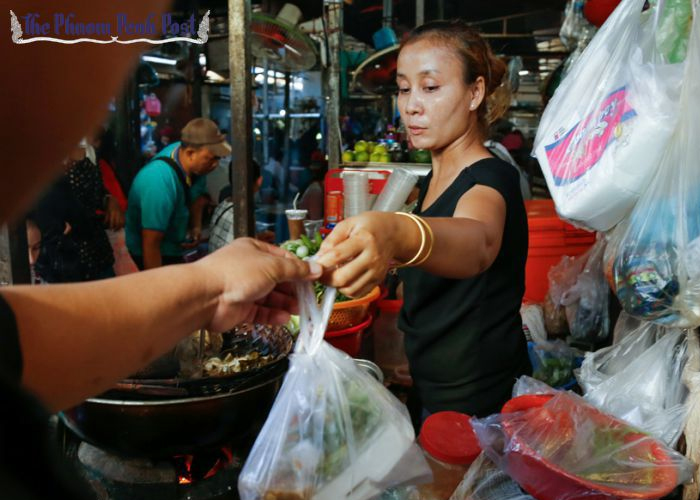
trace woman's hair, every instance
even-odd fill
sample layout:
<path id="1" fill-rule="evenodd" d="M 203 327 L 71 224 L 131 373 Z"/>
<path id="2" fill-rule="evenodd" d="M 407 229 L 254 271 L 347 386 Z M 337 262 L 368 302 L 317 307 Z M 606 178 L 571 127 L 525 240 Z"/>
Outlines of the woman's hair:
<path id="1" fill-rule="evenodd" d="M 508 106 L 503 106 L 503 102 L 510 104 L 510 92 L 506 84 L 502 85 L 507 68 L 505 63 L 494 55 L 489 45 L 478 32 L 461 20 L 443 20 L 426 23 L 413 29 L 402 42 L 401 48 L 413 43 L 423 40 L 428 40 L 443 44 L 453 49 L 462 62 L 465 84 L 472 85 L 480 75 L 485 80 L 485 96 L 477 110 L 477 114 L 482 134 L 487 132 L 489 124 L 497 119 L 506 111 Z"/>

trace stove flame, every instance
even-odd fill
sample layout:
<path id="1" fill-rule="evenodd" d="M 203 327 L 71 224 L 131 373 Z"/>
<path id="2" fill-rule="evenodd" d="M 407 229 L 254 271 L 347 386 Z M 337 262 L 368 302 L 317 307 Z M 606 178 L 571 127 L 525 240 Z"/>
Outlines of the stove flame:
<path id="1" fill-rule="evenodd" d="M 234 457 L 233 453 L 230 447 L 224 446 L 212 452 L 200 452 L 194 455 L 179 455 L 174 457 L 175 466 L 177 472 L 178 484 L 183 485 L 188 485 L 198 481 L 209 479 L 228 466 L 233 461 Z"/>

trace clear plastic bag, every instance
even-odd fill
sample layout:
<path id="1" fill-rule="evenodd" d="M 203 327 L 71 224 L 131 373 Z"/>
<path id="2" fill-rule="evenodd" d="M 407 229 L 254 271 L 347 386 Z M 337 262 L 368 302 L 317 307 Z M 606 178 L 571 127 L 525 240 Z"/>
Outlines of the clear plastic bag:
<path id="1" fill-rule="evenodd" d="M 700 327 L 700 162 L 700 114 L 700 33 L 698 16 L 695 16 L 686 61 L 686 73 L 684 77 L 681 99 L 681 117 L 659 163 L 659 168 L 648 188 L 631 213 L 614 254 L 612 270 L 614 291 L 625 311 L 644 320 L 675 327 Z"/>
<path id="2" fill-rule="evenodd" d="M 531 496 L 523 492 L 517 483 L 501 470 L 482 452 L 472 464 L 452 496 L 449 500 L 535 500 Z"/>
<path id="3" fill-rule="evenodd" d="M 533 377 L 547 384 L 552 387 L 561 387 L 573 380 L 573 370 L 575 367 L 576 358 L 581 354 L 577 351 L 569 346 L 562 340 L 556 340 L 528 344 L 528 350 L 533 370 Z"/>
<path id="4" fill-rule="evenodd" d="M 599 238 L 596 243 L 585 255 L 585 264 L 581 272 L 576 278 L 575 284 L 568 289 L 561 298 L 561 304 L 565 306 L 567 321 L 571 335 L 576 339 L 590 341 L 599 341 L 605 339 L 609 332 L 609 321 L 608 308 L 609 288 L 603 272 L 603 258 L 606 242 L 604 238 Z"/>
<path id="5" fill-rule="evenodd" d="M 670 329 L 664 333 L 662 326 L 656 329 L 644 328 L 640 335 L 628 335 L 620 344 L 603 350 L 604 352 L 587 355 L 578 378 L 586 387 L 584 398 L 597 407 L 662 440 L 673 447 L 683 431 L 687 410 L 686 400 L 688 391 L 682 381 L 682 375 L 687 359 L 687 344 L 685 331 L 678 329 Z M 653 344 L 645 348 L 650 340 Z M 629 361 L 626 367 L 623 360 Z M 590 372 L 591 378 L 585 380 Z M 596 358 L 599 364 L 595 365 Z"/>
<path id="6" fill-rule="evenodd" d="M 627 215 L 657 169 L 660 157 L 678 119 L 679 93 L 684 64 L 665 64 L 653 43 L 656 25 L 653 13 L 642 15 L 643 0 L 623 0 L 590 43 L 557 89 L 544 112 L 535 138 L 533 154 L 537 157 L 560 215 L 576 224 L 597 230 L 608 230 Z"/>
<path id="7" fill-rule="evenodd" d="M 289 500 L 334 500 L 341 499 L 364 500 L 378 496 L 386 489 L 411 481 L 431 480 L 431 471 L 415 441 L 414 432 L 406 409 L 389 391 L 356 365 L 352 359 L 322 340 L 335 297 L 335 291 L 326 291 L 322 300 L 322 309 L 318 308 L 312 284 L 304 283 L 297 286 L 300 305 L 300 333 L 287 375 L 268 417 L 239 476 L 239 492 L 242 500 L 284 499 Z"/>
<path id="8" fill-rule="evenodd" d="M 552 396 L 523 396 L 522 411 L 505 412 L 482 419 L 472 418 L 472 424 L 486 455 L 530 494 L 540 500 L 568 500 L 633 498 L 660 498 L 670 493 L 676 486 L 689 480 L 695 468 L 694 464 L 666 445 L 620 420 L 603 413 L 575 394 L 558 391 Z"/>

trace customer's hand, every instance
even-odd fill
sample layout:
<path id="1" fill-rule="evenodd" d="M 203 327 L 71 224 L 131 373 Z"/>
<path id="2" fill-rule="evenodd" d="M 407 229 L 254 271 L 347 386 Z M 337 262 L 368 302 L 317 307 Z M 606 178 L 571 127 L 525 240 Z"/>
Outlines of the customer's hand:
<path id="1" fill-rule="evenodd" d="M 401 236 L 397 234 L 397 216 L 391 213 L 373 212 L 367 212 L 340 222 L 325 239 L 318 254 L 318 262 L 327 270 L 322 281 L 329 285 L 337 287 L 340 292 L 351 297 L 360 297 L 366 295 L 378 284 L 382 282 L 397 251 Z"/>
<path id="2" fill-rule="evenodd" d="M 322 273 L 322 268 L 319 264 L 302 261 L 283 249 L 260 241 L 248 238 L 240 238 L 193 264 L 199 268 L 206 283 L 217 290 L 218 302 L 215 312 L 208 327 L 211 331 L 224 331 L 241 322 L 282 323 L 288 321 L 290 313 L 297 312 L 297 304 L 292 283 L 293 281 L 318 279 Z"/>

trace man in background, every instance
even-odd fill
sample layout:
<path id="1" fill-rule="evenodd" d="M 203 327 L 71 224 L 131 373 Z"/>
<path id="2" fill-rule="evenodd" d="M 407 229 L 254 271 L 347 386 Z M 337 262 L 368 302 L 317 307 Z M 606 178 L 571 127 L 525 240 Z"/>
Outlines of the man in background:
<path id="1" fill-rule="evenodd" d="M 171 264 L 182 263 L 184 251 L 198 244 L 201 233 L 203 211 L 210 201 L 206 193 L 206 181 L 204 176 L 215 169 L 221 157 L 231 155 L 231 147 L 214 122 L 204 118 L 198 118 L 189 122 L 181 131 L 181 140 L 166 147 L 135 176 L 129 195 L 126 222 L 126 241 L 129 252 L 140 270 Z"/>

